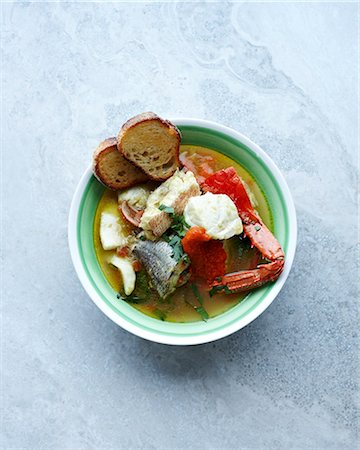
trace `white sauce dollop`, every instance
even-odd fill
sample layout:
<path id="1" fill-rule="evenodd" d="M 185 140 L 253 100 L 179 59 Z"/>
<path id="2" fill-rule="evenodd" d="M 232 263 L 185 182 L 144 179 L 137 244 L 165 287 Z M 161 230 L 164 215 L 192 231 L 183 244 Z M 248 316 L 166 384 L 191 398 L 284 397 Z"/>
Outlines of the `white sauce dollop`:
<path id="1" fill-rule="evenodd" d="M 213 194 L 209 192 L 200 196 L 190 198 L 184 210 L 184 217 L 189 226 L 199 226 L 204 228 L 209 236 L 215 239 L 221 240 L 228 239 L 243 232 L 243 227 L 240 219 L 235 205 L 231 199 L 226 194 Z"/>

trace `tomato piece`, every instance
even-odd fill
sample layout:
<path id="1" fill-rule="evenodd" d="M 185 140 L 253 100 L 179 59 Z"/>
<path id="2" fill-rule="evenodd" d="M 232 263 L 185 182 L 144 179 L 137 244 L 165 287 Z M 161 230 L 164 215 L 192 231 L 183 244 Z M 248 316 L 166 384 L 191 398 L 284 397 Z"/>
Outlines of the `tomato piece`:
<path id="1" fill-rule="evenodd" d="M 129 248 L 126 246 L 122 246 L 124 247 L 118 247 L 116 250 L 116 252 L 117 256 L 121 257 L 125 257 L 129 255 Z"/>
<path id="2" fill-rule="evenodd" d="M 139 272 L 141 270 L 142 266 L 140 261 L 136 260 L 132 263 L 132 267 L 133 266 L 135 272 Z"/>
<path id="3" fill-rule="evenodd" d="M 187 232 L 185 236 L 182 240 L 182 245 L 184 250 L 189 256 L 191 263 L 191 271 L 192 277 L 204 280 L 210 285 L 218 277 L 225 275 L 227 256 L 221 241 L 214 240 L 207 234 L 205 229 L 201 227 L 192 227 Z"/>

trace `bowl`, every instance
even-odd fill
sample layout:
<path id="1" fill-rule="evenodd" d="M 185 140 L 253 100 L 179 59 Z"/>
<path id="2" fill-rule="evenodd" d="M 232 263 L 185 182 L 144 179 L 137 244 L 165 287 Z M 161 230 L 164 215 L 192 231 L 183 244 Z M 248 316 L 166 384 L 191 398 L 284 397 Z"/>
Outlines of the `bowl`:
<path id="1" fill-rule="evenodd" d="M 195 119 L 174 119 L 171 121 L 178 126 L 182 133 L 182 143 L 197 145 L 214 149 L 230 157 L 243 166 L 255 179 L 267 198 L 273 217 L 275 235 L 282 246 L 286 256 L 284 270 L 276 281 L 252 291 L 240 303 L 229 310 L 205 322 L 179 323 L 163 322 L 148 316 L 122 301 L 116 298 L 116 293 L 105 278 L 96 257 L 93 240 L 93 230 L 95 214 L 98 203 L 105 188 L 92 175 L 91 165 L 84 173 L 77 187 L 71 205 L 68 224 L 68 239 L 72 260 L 79 279 L 88 295 L 107 317 L 124 329 L 147 340 L 170 345 L 194 345 L 213 341 L 229 335 L 243 328 L 265 311 L 274 300 L 283 286 L 289 274 L 293 261 L 296 247 L 297 231 L 296 213 L 292 197 L 286 182 L 279 169 L 265 151 L 237 131 L 213 122 Z"/>

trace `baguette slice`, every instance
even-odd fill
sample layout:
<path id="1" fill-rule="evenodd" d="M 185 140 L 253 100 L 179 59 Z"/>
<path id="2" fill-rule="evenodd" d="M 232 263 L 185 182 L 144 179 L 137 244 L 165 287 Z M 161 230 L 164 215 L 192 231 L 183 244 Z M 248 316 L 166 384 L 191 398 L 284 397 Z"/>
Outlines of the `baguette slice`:
<path id="1" fill-rule="evenodd" d="M 93 173 L 99 181 L 107 187 L 113 190 L 120 190 L 143 182 L 148 180 L 148 176 L 138 168 L 133 165 L 118 152 L 117 147 L 117 138 L 108 138 L 99 144 L 93 155 Z"/>
<path id="2" fill-rule="evenodd" d="M 136 116 L 128 120 L 122 127 L 118 136 L 118 150 L 125 158 L 138 167 L 152 179 L 160 181 L 168 179 L 176 170 L 180 166 L 179 157 L 179 150 L 181 138 L 180 132 L 175 125 L 159 117 L 150 111 Z"/>

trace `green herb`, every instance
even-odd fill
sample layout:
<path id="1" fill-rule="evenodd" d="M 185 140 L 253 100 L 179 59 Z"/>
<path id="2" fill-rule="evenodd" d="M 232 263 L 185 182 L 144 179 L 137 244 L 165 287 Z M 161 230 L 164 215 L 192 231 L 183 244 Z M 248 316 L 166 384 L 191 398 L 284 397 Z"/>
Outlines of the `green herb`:
<path id="1" fill-rule="evenodd" d="M 172 219 L 172 223 L 170 227 L 170 229 L 174 231 L 178 236 L 183 237 L 184 237 L 187 231 L 190 227 L 189 226 L 186 222 L 183 215 L 179 215 L 175 213 L 174 208 L 168 206 L 161 204 L 158 209 L 168 214 Z"/>
<path id="2" fill-rule="evenodd" d="M 240 237 L 238 240 L 238 248 L 237 246 L 238 252 L 238 256 L 241 257 L 242 257 L 250 250 L 251 246 L 250 242 L 248 238 L 244 238 Z"/>
<path id="3" fill-rule="evenodd" d="M 191 284 L 191 288 L 197 301 L 199 302 L 200 306 L 195 305 L 189 301 L 185 300 L 186 303 L 190 306 L 201 316 L 202 320 L 206 321 L 209 319 L 209 315 L 203 306 L 203 301 L 201 296 L 196 285 L 195 284 Z"/>
<path id="4" fill-rule="evenodd" d="M 255 228 L 256 231 L 260 231 L 261 227 L 262 226 L 256 225 Z"/>
<path id="5" fill-rule="evenodd" d="M 183 260 L 185 264 L 190 264 L 190 260 L 189 256 L 185 253 L 184 252 Z"/>
<path id="6" fill-rule="evenodd" d="M 128 303 L 135 304 L 139 304 L 144 303 L 148 300 L 146 298 L 142 298 L 135 295 L 124 296 L 119 293 L 118 295 L 117 293 L 117 298 L 122 300 Z"/>
<path id="7" fill-rule="evenodd" d="M 187 231 L 190 227 L 189 226 L 186 222 L 184 216 L 176 215 L 174 215 L 173 218 L 173 222 L 170 228 L 177 233 L 180 237 L 184 237 Z"/>
<path id="8" fill-rule="evenodd" d="M 183 258 L 185 264 L 189 264 L 190 262 L 189 258 L 184 252 L 182 245 L 181 240 L 185 235 L 189 227 L 182 215 L 178 215 L 174 213 L 174 208 L 161 204 L 159 208 L 162 211 L 167 213 L 172 219 L 172 223 L 169 229 L 164 233 L 163 238 L 172 248 L 173 252 L 173 257 L 178 261 Z"/>
<path id="9" fill-rule="evenodd" d="M 137 273 L 136 282 L 136 286 L 135 291 L 139 296 L 144 297 L 148 297 L 150 293 L 148 278 L 146 274 L 145 270 L 141 270 L 141 271 Z"/>
<path id="10" fill-rule="evenodd" d="M 123 295 L 120 291 L 117 295 L 117 298 L 124 301 L 128 303 L 137 304 L 141 304 L 147 302 L 150 294 L 150 290 L 148 285 L 148 281 L 146 273 L 142 269 L 137 275 L 136 280 L 136 284 L 134 292 L 130 296 Z"/>
<path id="11" fill-rule="evenodd" d="M 173 304 L 173 295 L 171 295 L 165 298 L 159 297 L 157 301 L 159 305 L 160 304 L 171 305 Z"/>
<path id="12" fill-rule="evenodd" d="M 160 210 L 170 215 L 171 216 L 175 214 L 174 209 L 173 207 L 169 207 L 163 204 L 159 206 L 159 210 Z"/>
<path id="13" fill-rule="evenodd" d="M 193 282 L 191 285 L 191 288 L 196 298 L 200 304 L 202 307 L 203 305 L 203 301 L 201 296 L 197 287 Z"/>
<path id="14" fill-rule="evenodd" d="M 203 307 L 204 306 L 197 306 L 193 304 L 187 300 L 184 301 L 195 310 L 201 317 L 205 323 L 209 318 L 209 316 L 207 312 Z"/>
<path id="15" fill-rule="evenodd" d="M 154 312 L 154 313 L 161 321 L 165 321 L 167 316 L 166 315 L 164 312 L 159 309 L 156 309 Z"/>
<path id="16" fill-rule="evenodd" d="M 209 316 L 206 310 L 201 306 L 194 306 L 195 311 L 200 315 L 205 323 L 209 318 Z"/>
<path id="17" fill-rule="evenodd" d="M 180 260 L 181 258 L 184 254 L 183 248 L 181 243 L 181 239 L 179 236 L 175 235 L 173 235 L 168 242 L 171 247 L 172 247 L 173 251 L 173 255 L 176 260 Z"/>
<path id="18" fill-rule="evenodd" d="M 229 294 L 231 294 L 232 293 L 228 286 L 224 285 L 218 285 L 213 287 L 212 287 L 210 291 L 209 292 L 210 297 L 214 296 L 217 293 L 221 291 L 224 291 L 224 293 Z"/>

